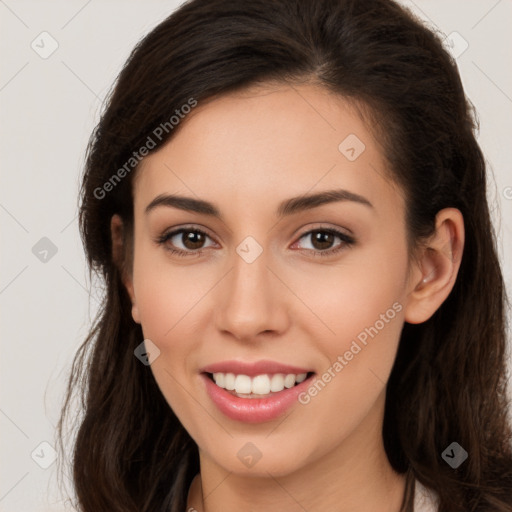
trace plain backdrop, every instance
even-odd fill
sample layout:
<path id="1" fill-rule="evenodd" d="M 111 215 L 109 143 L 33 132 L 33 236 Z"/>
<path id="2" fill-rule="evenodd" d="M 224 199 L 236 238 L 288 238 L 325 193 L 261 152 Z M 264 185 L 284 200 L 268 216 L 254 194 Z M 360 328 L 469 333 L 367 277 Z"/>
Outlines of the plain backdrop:
<path id="1" fill-rule="evenodd" d="M 179 2 L 172 0 L 133 1 L 67 0 L 42 1 L 0 0 L 0 133 L 1 175 L 0 198 L 1 245 L 0 296 L 1 319 L 0 416 L 0 510 L 7 512 L 72 510 L 66 505 L 57 485 L 57 465 L 53 458 L 56 425 L 72 357 L 86 335 L 97 306 L 101 290 L 89 281 L 77 225 L 77 200 L 79 180 L 88 137 L 97 122 L 102 101 L 135 43 L 176 8 Z M 456 57 L 466 91 L 476 108 L 481 122 L 479 140 L 489 165 L 489 196 L 499 237 L 500 254 L 509 293 L 511 289 L 512 219 L 512 178 L 509 166 L 512 159 L 512 66 L 512 0 L 403 0 L 430 26 L 443 33 Z"/>

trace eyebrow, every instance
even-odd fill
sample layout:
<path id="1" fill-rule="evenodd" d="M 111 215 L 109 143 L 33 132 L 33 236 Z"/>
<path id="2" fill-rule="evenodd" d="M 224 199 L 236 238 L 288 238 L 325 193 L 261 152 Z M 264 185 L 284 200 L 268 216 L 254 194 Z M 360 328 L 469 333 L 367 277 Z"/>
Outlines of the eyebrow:
<path id="1" fill-rule="evenodd" d="M 278 217 L 282 217 L 287 216 L 334 202 L 347 201 L 353 202 L 373 208 L 373 206 L 369 200 L 362 196 L 343 189 L 336 189 L 313 194 L 299 196 L 288 199 L 280 203 L 277 210 Z M 145 209 L 146 214 L 160 206 L 172 207 L 183 210 L 212 216 L 222 219 L 221 211 L 212 203 L 204 200 L 188 197 L 176 195 L 161 194 L 153 199 Z"/>

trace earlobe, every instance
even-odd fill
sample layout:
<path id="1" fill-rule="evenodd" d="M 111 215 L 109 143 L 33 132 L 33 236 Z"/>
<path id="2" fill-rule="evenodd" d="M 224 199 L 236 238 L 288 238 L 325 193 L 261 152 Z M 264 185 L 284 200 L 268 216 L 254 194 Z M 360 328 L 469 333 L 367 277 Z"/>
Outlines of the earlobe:
<path id="1" fill-rule="evenodd" d="M 461 263 L 464 244 L 464 224 L 461 212 L 454 208 L 446 208 L 437 213 L 436 220 L 436 230 L 423 249 L 417 265 L 416 271 L 412 273 L 413 277 L 410 282 L 411 289 L 405 310 L 405 321 L 414 324 L 422 323 L 429 319 L 447 298 L 454 286 Z"/>
<path id="2" fill-rule="evenodd" d="M 132 304 L 132 309 L 131 311 L 133 320 L 137 323 L 141 324 L 139 311 L 136 302 L 134 291 L 133 283 L 131 279 L 127 278 L 127 279 L 123 280 L 123 282 L 127 290 L 131 300 Z"/>
<path id="3" fill-rule="evenodd" d="M 125 287 L 132 303 L 132 317 L 135 322 L 140 324 L 140 316 L 135 298 L 133 282 L 126 261 L 126 249 L 124 246 L 124 228 L 122 219 L 118 214 L 114 214 L 111 219 L 112 256 L 114 262 L 120 272 L 123 284 Z"/>
<path id="4" fill-rule="evenodd" d="M 141 323 L 140 318 L 140 316 L 137 305 L 136 304 L 132 302 L 132 317 L 134 321 L 135 322 L 139 324 Z"/>

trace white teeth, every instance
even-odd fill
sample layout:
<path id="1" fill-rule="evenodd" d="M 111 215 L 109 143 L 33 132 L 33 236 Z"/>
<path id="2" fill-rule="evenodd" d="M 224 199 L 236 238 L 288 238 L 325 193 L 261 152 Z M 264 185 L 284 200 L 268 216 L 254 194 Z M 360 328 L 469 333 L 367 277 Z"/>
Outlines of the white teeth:
<path id="1" fill-rule="evenodd" d="M 294 386 L 295 384 L 295 375 L 293 374 L 287 374 L 285 378 L 284 379 L 284 385 L 286 388 L 290 388 Z"/>
<path id="2" fill-rule="evenodd" d="M 278 392 L 283 390 L 284 388 L 284 374 L 275 374 L 274 376 L 273 374 L 270 384 L 270 390 L 273 392 Z"/>
<path id="3" fill-rule="evenodd" d="M 238 394 L 249 395 L 267 395 L 272 392 L 274 393 L 282 391 L 286 388 L 291 388 L 296 384 L 303 382 L 307 378 L 307 373 L 297 374 L 284 374 L 280 373 L 271 375 L 263 374 L 251 377 L 242 374 L 236 375 L 232 373 L 225 373 L 217 372 L 212 375 L 216 385 L 230 391 L 234 391 Z"/>
<path id="4" fill-rule="evenodd" d="M 251 390 L 253 394 L 257 394 L 264 395 L 270 393 L 270 378 L 266 375 L 258 375 L 252 379 Z"/>
<path id="5" fill-rule="evenodd" d="M 301 383 L 302 382 L 306 379 L 307 375 L 307 373 L 303 373 L 298 375 L 297 374 L 296 381 L 297 383 Z"/>
<path id="6" fill-rule="evenodd" d="M 251 392 L 251 379 L 249 376 L 245 375 L 237 375 L 235 379 L 235 389 L 236 393 L 246 394 L 250 394 Z"/>
<path id="7" fill-rule="evenodd" d="M 235 388 L 235 375 L 232 373 L 223 374 L 217 373 L 217 375 L 224 375 L 224 386 L 220 385 L 222 384 L 217 384 L 221 387 L 223 387 L 228 390 L 234 390 Z"/>
<path id="8" fill-rule="evenodd" d="M 215 373 L 214 372 L 213 377 L 217 385 L 223 388 L 225 387 L 225 375 L 222 373 Z"/>

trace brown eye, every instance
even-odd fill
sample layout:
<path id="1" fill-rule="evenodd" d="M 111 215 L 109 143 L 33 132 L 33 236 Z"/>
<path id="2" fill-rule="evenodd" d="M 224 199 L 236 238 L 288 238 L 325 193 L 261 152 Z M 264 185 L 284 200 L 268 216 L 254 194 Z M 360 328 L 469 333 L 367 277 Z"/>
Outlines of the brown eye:
<path id="1" fill-rule="evenodd" d="M 182 228 L 163 235 L 156 240 L 158 244 L 162 245 L 172 253 L 186 256 L 189 255 L 197 255 L 204 249 L 214 244 L 210 236 L 198 229 Z M 208 239 L 211 241 L 210 245 L 205 245 Z"/>

